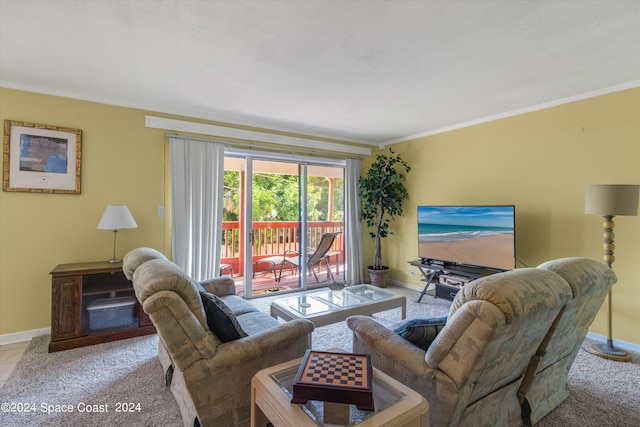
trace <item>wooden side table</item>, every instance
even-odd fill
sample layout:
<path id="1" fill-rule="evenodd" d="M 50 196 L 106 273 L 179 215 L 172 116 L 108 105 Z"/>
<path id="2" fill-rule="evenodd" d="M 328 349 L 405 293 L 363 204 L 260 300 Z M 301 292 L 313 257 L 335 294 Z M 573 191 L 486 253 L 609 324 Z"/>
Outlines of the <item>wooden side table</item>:
<path id="1" fill-rule="evenodd" d="M 261 370 L 253 378 L 251 384 L 251 427 L 266 427 L 269 423 L 276 427 L 296 427 L 315 426 L 328 423 L 342 425 L 355 425 L 363 427 L 428 427 L 428 403 L 421 395 L 373 367 L 373 388 L 375 412 L 360 411 L 353 405 L 348 405 L 311 401 L 303 405 L 291 404 L 292 383 L 302 358 L 295 360 Z M 327 414 L 344 414 L 348 412 L 350 419 L 329 420 Z"/>
<path id="2" fill-rule="evenodd" d="M 121 323 L 114 322 L 112 327 L 107 321 L 102 329 L 91 325 L 88 310 L 93 303 L 110 298 L 127 298 L 135 300 L 133 286 L 122 271 L 122 263 L 96 262 L 89 263 L 59 264 L 50 273 L 52 277 L 51 338 L 49 352 L 63 350 L 155 333 L 155 328 L 150 319 L 136 300 L 129 320 L 123 327 L 121 319 L 116 319 Z M 120 316 L 120 312 L 105 313 L 114 317 Z"/>

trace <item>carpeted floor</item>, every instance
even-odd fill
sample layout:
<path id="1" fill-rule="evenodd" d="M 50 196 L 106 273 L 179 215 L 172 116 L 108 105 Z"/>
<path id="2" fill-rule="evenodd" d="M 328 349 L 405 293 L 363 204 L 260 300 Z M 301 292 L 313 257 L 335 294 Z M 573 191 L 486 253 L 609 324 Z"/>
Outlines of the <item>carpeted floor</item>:
<path id="1" fill-rule="evenodd" d="M 0 391 L 0 401 L 3 405 L 0 415 L 0 426 L 180 426 L 181 422 L 178 408 L 170 391 L 164 387 L 160 364 L 157 360 L 157 337 L 154 335 L 47 354 L 48 336 L 37 337 L 33 339 L 16 368 Z M 631 363 L 607 361 L 581 350 L 570 372 L 571 394 L 570 398 L 539 423 L 540 427 L 603 426 L 611 425 L 635 427 L 640 425 L 640 355 L 634 354 Z M 324 349 L 337 347 L 351 350 L 351 336 L 345 324 L 340 323 L 316 329 L 313 334 L 313 348 Z M 407 296 L 407 317 L 440 315 L 448 312 L 449 302 L 426 297 L 420 305 L 416 303 L 418 292 L 398 287 L 389 287 L 393 291 Z M 400 319 L 400 310 L 396 309 L 374 315 L 376 319 L 384 323 Z M 268 313 L 269 303 L 278 296 L 253 299 L 252 303 Z M 14 403 L 15 412 L 5 412 L 4 402 Z M 69 408 L 73 412 L 60 412 Z M 105 409 L 109 412 L 92 412 Z"/>

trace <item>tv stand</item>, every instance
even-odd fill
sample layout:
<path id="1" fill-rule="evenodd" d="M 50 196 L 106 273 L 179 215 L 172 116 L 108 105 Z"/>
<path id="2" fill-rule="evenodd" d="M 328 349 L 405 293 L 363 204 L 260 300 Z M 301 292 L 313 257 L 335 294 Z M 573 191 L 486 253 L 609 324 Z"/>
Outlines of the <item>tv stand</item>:
<path id="1" fill-rule="evenodd" d="M 500 270 L 480 267 L 468 266 L 444 262 L 435 262 L 428 260 L 409 260 L 409 264 L 418 268 L 422 275 L 423 279 L 426 283 L 417 301 L 419 304 L 426 293 L 436 298 L 441 297 L 452 301 L 459 290 L 459 286 L 453 286 L 439 283 L 439 276 L 443 274 L 453 274 L 473 280 L 493 274 L 501 272 Z M 432 283 L 435 285 L 435 292 L 429 294 L 429 288 Z"/>

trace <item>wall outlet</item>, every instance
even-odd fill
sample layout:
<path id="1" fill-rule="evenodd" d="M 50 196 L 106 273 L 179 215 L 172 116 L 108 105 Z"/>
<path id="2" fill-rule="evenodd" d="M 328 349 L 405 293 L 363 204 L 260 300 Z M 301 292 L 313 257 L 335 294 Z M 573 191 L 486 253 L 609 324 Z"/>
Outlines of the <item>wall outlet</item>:
<path id="1" fill-rule="evenodd" d="M 157 216 L 161 218 L 165 216 L 165 207 L 163 206 L 159 206 L 157 209 Z"/>

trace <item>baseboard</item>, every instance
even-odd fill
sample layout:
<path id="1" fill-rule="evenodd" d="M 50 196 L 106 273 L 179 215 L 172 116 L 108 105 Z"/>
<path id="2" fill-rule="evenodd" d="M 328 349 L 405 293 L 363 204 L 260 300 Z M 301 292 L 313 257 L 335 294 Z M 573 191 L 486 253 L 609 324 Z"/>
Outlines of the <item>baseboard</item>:
<path id="1" fill-rule="evenodd" d="M 391 279 L 387 279 L 389 283 L 399 287 L 406 288 L 411 290 L 415 290 L 419 292 L 423 290 L 424 286 L 424 282 L 420 283 L 416 285 L 410 284 L 396 280 Z"/>
<path id="2" fill-rule="evenodd" d="M 640 353 L 640 344 L 622 341 L 614 338 L 614 344 L 616 348 L 623 349 L 627 351 L 631 351 L 636 353 Z M 424 286 L 422 283 L 420 287 L 414 285 L 399 281 L 390 279 L 389 282 L 390 283 L 397 286 L 409 289 L 416 290 L 420 292 Z M 604 336 L 590 332 L 588 332 L 586 337 L 592 340 L 600 342 L 606 342 L 607 338 Z"/>
<path id="3" fill-rule="evenodd" d="M 43 328 L 39 329 L 14 333 L 0 335 L 0 345 L 4 345 L 9 344 L 20 342 L 29 341 L 36 336 L 45 335 L 50 333 L 50 328 Z"/>
<path id="4" fill-rule="evenodd" d="M 12 343 L 28 341 L 37 336 L 48 334 L 50 333 L 50 328 L 39 329 L 8 334 L 0 335 L 0 345 L 12 344 Z M 614 339 L 614 345 L 618 348 L 633 352 L 640 353 L 640 344 L 637 344 Z M 397 286 L 414 290 L 422 291 L 415 286 L 391 279 L 389 282 Z M 607 338 L 604 336 L 590 332 L 588 332 L 586 337 L 592 340 L 600 342 L 605 342 Z"/>

